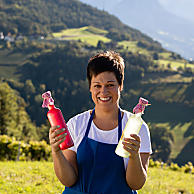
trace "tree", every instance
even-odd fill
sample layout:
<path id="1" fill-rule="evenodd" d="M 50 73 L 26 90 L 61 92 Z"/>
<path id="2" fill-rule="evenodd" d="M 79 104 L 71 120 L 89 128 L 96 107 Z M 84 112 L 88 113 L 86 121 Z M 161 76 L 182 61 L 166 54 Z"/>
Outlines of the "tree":
<path id="1" fill-rule="evenodd" d="M 169 158 L 171 151 L 172 147 L 171 147 L 173 140 L 173 136 L 171 132 L 167 128 L 161 127 L 154 125 L 150 127 L 151 137 L 152 142 L 153 156 L 152 156 L 154 160 L 162 160 L 163 162 L 167 162 Z"/>
<path id="2" fill-rule="evenodd" d="M 154 52 L 153 55 L 153 60 L 158 60 L 159 58 L 159 57 L 158 53 Z"/>
<path id="3" fill-rule="evenodd" d="M 97 49 L 102 49 L 102 50 L 106 49 L 106 46 L 104 42 L 100 40 L 99 40 L 97 44 Z"/>
<path id="4" fill-rule="evenodd" d="M 19 95 L 16 90 L 12 89 L 6 82 L 0 82 L 0 134 L 3 135 L 15 136 L 18 139 L 28 140 L 33 139 L 38 139 L 35 126 L 31 121 L 30 118 L 25 109 L 25 103 L 23 99 Z"/>

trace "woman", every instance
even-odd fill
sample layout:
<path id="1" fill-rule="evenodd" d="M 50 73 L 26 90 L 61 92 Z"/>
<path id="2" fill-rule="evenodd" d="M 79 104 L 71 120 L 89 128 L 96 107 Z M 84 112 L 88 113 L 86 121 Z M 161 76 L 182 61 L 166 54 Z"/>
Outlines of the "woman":
<path id="1" fill-rule="evenodd" d="M 63 130 L 56 130 L 58 126 L 50 128 L 49 138 L 52 149 L 52 154 L 54 165 L 56 175 L 62 184 L 66 186 L 64 193 L 86 193 L 97 194 L 101 193 L 106 194 L 116 194 L 137 193 L 136 190 L 141 189 L 146 181 L 149 158 L 151 151 L 150 135 L 146 124 L 144 123 L 141 128 L 139 135 L 132 134 L 130 138 L 125 138 L 123 143 L 124 149 L 130 153 L 130 157 L 126 159 L 120 157 L 115 154 L 115 149 L 121 136 L 122 131 L 124 128 L 131 113 L 120 109 L 119 105 L 120 93 L 123 89 L 124 71 L 124 63 L 123 59 L 118 53 L 111 51 L 106 51 L 108 52 L 98 54 L 90 59 L 87 69 L 87 76 L 92 99 L 95 105 L 94 110 L 89 110 L 77 115 L 69 120 L 67 124 L 72 136 L 74 143 L 74 147 L 63 151 L 59 150 L 59 145 L 65 138 L 65 134 L 58 136 Z"/>

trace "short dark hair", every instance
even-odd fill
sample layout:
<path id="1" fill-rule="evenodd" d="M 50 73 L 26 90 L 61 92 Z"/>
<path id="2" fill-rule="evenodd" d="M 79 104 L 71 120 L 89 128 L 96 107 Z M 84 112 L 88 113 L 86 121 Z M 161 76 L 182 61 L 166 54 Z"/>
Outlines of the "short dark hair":
<path id="1" fill-rule="evenodd" d="M 90 58 L 87 68 L 87 77 L 89 85 L 89 87 L 91 86 L 91 82 L 92 76 L 96 76 L 101 73 L 106 71 L 113 72 L 115 75 L 118 82 L 121 87 L 123 86 L 124 74 L 124 69 L 125 65 L 124 64 L 124 60 L 120 55 L 120 54 L 114 51 L 107 51 L 105 52 L 99 53 L 96 55 Z"/>

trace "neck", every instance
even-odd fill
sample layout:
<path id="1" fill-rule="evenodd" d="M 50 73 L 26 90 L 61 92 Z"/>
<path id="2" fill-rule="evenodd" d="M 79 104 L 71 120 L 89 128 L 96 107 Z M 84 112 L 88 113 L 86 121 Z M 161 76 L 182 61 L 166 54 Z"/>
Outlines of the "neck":
<path id="1" fill-rule="evenodd" d="M 115 108 L 107 109 L 101 109 L 97 107 L 95 107 L 95 118 L 101 119 L 104 120 L 110 120 L 108 119 L 114 120 L 118 120 L 118 113 L 119 107 L 117 106 L 113 107 Z"/>

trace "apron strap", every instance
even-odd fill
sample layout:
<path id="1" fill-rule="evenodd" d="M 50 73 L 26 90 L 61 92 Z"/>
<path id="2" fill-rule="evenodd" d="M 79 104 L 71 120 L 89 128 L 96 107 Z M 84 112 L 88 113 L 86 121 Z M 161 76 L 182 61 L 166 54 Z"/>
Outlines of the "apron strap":
<path id="1" fill-rule="evenodd" d="M 93 109 L 92 113 L 89 120 L 85 134 L 85 137 L 88 137 L 88 135 L 92 121 L 95 113 L 95 109 Z"/>
<path id="2" fill-rule="evenodd" d="M 120 140 L 122 133 L 122 118 L 120 109 L 119 107 L 118 116 L 118 142 Z M 95 109 L 93 109 L 92 113 L 89 120 L 85 134 L 85 137 L 87 137 L 90 129 L 93 118 L 95 113 Z"/>
<path id="3" fill-rule="evenodd" d="M 119 107 L 118 116 L 118 143 L 120 139 L 122 134 L 122 117 L 121 112 Z"/>

